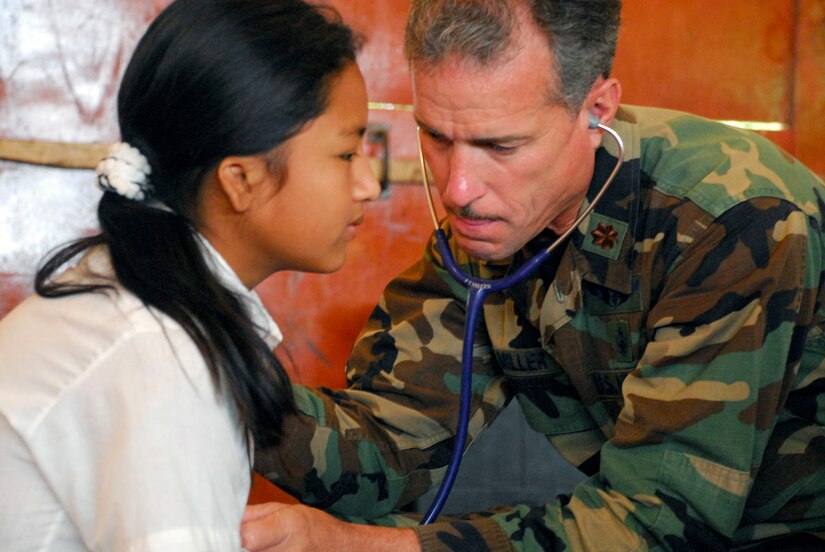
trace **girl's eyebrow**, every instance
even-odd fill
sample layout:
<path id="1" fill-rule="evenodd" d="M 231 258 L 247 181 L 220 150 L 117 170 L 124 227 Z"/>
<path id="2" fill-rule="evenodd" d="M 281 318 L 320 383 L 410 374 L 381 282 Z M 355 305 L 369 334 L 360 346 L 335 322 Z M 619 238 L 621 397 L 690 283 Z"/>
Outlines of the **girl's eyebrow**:
<path id="1" fill-rule="evenodd" d="M 365 126 L 359 126 L 353 127 L 347 129 L 343 129 L 340 134 L 340 136 L 345 136 L 356 135 L 360 137 L 364 136 L 367 130 Z"/>

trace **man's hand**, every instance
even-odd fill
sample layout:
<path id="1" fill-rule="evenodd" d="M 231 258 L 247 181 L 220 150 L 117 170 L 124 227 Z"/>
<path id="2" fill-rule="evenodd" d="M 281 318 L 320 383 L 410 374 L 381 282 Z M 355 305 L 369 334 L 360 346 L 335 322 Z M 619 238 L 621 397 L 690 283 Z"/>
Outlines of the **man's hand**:
<path id="1" fill-rule="evenodd" d="M 242 520 L 241 533 L 243 547 L 250 552 L 313 552 L 324 551 L 357 552 L 387 551 L 398 552 L 420 552 L 420 545 L 413 529 L 401 529 L 352 524 L 341 521 L 320 510 L 306 506 L 271 502 L 247 507 Z"/>

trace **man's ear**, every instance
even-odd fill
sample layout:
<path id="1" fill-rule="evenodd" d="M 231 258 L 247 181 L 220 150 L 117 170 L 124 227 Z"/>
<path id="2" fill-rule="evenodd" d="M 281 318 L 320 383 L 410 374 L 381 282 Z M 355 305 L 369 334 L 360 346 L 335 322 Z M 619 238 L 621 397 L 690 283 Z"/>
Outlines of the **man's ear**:
<path id="1" fill-rule="evenodd" d="M 615 117 L 619 107 L 621 98 L 621 85 L 617 78 L 599 78 L 594 84 L 584 103 L 585 118 L 587 119 L 591 113 L 601 124 L 609 125 Z M 594 148 L 598 147 L 601 140 L 601 131 L 594 129 L 592 136 Z"/>
<path id="2" fill-rule="evenodd" d="M 267 181 L 270 176 L 267 160 L 262 156 L 231 156 L 225 158 L 219 163 L 216 174 L 219 187 L 234 210 L 239 213 L 246 212 L 253 204 L 255 198 L 261 188 L 261 184 Z"/>

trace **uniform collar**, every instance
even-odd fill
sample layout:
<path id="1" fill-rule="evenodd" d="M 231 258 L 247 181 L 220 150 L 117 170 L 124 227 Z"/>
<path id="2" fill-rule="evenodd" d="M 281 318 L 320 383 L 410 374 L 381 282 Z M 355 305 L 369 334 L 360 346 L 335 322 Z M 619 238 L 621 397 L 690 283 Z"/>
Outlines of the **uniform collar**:
<path id="1" fill-rule="evenodd" d="M 633 262 L 636 252 L 635 239 L 640 210 L 640 166 L 639 162 L 640 140 L 637 127 L 631 122 L 619 118 L 611 126 L 621 137 L 625 146 L 624 161 L 615 179 L 590 215 L 583 221 L 572 235 L 552 281 L 544 284 L 544 297 L 536 324 L 540 331 L 542 344 L 549 348 L 556 331 L 568 323 L 575 312 L 583 307 L 584 283 L 593 284 L 628 297 L 634 292 Z M 596 155 L 594 174 L 588 193 L 588 202 L 597 195 L 615 165 L 617 154 L 615 144 L 610 137 L 605 137 Z M 536 296 L 540 290 L 528 290 L 530 298 Z"/>
<path id="2" fill-rule="evenodd" d="M 621 111 L 611 127 L 621 136 L 625 146 L 624 162 L 615 179 L 590 215 L 580 224 L 565 255 L 567 263 L 563 259 L 562 264 L 574 263 L 576 272 L 586 281 L 627 294 L 632 292 L 632 269 L 640 208 L 640 165 L 639 161 L 640 139 L 637 126 L 631 121 L 620 118 L 624 115 Z M 615 165 L 617 154 L 614 140 L 606 134 L 596 155 L 594 174 L 588 193 L 588 202 L 597 195 Z"/>

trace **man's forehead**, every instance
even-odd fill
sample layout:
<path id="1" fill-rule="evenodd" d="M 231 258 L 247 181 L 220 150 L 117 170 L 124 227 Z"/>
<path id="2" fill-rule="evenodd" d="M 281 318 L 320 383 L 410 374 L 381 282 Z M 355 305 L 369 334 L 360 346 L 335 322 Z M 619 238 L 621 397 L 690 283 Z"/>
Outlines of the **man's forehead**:
<path id="1" fill-rule="evenodd" d="M 551 100 L 545 85 L 547 80 L 535 76 L 529 84 L 506 79 L 490 77 L 484 73 L 458 72 L 450 72 L 451 67 L 443 66 L 440 71 L 426 71 L 417 75 L 414 91 L 414 116 L 420 127 L 428 133 L 454 139 L 488 141 L 513 141 L 535 135 L 536 121 L 545 119 L 549 110 L 565 109 L 559 102 Z"/>
<path id="2" fill-rule="evenodd" d="M 414 64 L 410 67 L 414 104 L 421 97 L 439 96 L 440 103 L 447 105 L 452 101 L 453 109 L 463 109 L 472 106 L 478 100 L 483 100 L 484 105 L 491 105 L 498 100 L 503 105 L 528 103 L 535 106 L 557 101 L 558 79 L 555 72 L 552 56 L 521 51 L 515 56 L 511 55 L 491 63 L 483 63 L 471 58 L 451 56 L 433 64 Z"/>

